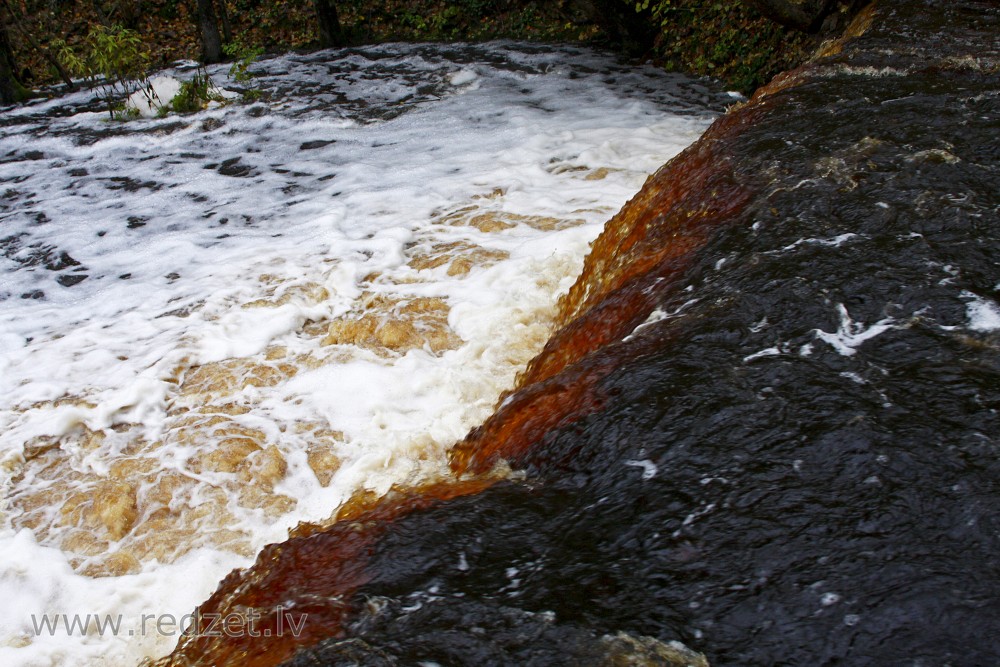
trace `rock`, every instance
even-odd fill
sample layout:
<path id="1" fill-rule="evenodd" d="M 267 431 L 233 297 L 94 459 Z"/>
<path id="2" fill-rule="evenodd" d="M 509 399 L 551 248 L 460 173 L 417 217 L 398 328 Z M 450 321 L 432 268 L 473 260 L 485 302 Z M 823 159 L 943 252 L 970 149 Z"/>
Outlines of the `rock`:
<path id="1" fill-rule="evenodd" d="M 837 0 L 747 0 L 747 2 L 763 15 L 771 20 L 796 29 L 809 32 L 815 32 L 821 25 L 825 17 L 830 14 L 837 4 Z"/>
<path id="2" fill-rule="evenodd" d="M 608 667 L 710 667 L 705 656 L 676 641 L 664 642 L 648 636 L 633 636 L 623 632 L 602 637 L 601 642 L 605 651 L 604 662 Z"/>

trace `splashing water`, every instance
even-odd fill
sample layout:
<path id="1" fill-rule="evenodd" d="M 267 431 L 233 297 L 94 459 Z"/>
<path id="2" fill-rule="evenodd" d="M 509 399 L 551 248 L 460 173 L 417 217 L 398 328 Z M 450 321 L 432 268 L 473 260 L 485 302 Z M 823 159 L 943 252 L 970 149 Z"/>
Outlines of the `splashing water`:
<path id="1" fill-rule="evenodd" d="M 299 521 L 327 521 L 345 500 L 360 493 L 383 494 L 395 483 L 428 483 L 447 473 L 445 451 L 484 418 L 549 336 L 556 299 L 574 282 L 589 243 L 650 172 L 696 138 L 729 98 L 695 81 L 618 63 L 587 50 L 500 43 L 483 46 L 387 46 L 275 58 L 258 65 L 261 101 L 161 119 L 111 124 L 87 92 L 8 111 L 0 119 L 0 452 L 6 501 L 0 543 L 0 587 L 8 603 L 0 614 L 0 657 L 4 664 L 125 664 L 167 651 L 175 643 L 182 619 L 228 570 L 246 565 L 263 544 L 281 540 Z M 117 628 L 45 626 L 88 615 L 121 623 Z"/>

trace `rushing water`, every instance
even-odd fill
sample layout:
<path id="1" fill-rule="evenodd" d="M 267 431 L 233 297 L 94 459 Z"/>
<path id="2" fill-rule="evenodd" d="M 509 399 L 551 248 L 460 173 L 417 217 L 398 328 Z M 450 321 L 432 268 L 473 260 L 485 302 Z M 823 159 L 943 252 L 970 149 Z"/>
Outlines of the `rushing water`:
<path id="1" fill-rule="evenodd" d="M 203 617 L 255 609 L 276 630 L 286 611 L 309 615 L 302 636 L 255 639 L 187 635 L 165 665 L 304 666 L 697 664 L 670 641 L 704 652 L 713 665 L 973 666 L 1000 665 L 1000 87 L 1000 4 L 978 0 L 891 0 L 867 8 L 852 27 L 849 40 L 827 45 L 823 57 L 780 78 L 716 122 L 696 143 L 661 169 L 606 227 L 560 308 L 558 328 L 496 412 L 452 451 L 452 467 L 467 478 L 393 497 L 325 529 L 309 528 L 263 551 L 252 569 L 229 578 L 199 607 Z M 518 472 L 506 481 L 474 476 L 503 464 Z"/>
<path id="2" fill-rule="evenodd" d="M 548 338 L 556 297 L 572 285 L 591 239 L 653 170 L 696 138 L 731 98 L 693 80 L 629 66 L 585 50 L 494 43 L 486 46 L 388 46 L 269 59 L 255 67 L 261 100 L 185 116 L 111 123 L 88 92 L 0 113 L 0 446 L 5 501 L 0 539 L 0 660 L 4 665 L 125 664 L 164 653 L 177 640 L 174 620 L 191 611 L 231 568 L 247 565 L 263 544 L 281 540 L 298 521 L 326 521 L 345 500 L 363 490 L 381 495 L 394 483 L 425 484 L 447 473 L 445 451 L 491 413 L 495 401 Z M 43 613 L 60 623 L 90 614 L 122 622 L 119 632 L 37 631 Z M 224 87 L 225 69 L 212 71 Z"/>

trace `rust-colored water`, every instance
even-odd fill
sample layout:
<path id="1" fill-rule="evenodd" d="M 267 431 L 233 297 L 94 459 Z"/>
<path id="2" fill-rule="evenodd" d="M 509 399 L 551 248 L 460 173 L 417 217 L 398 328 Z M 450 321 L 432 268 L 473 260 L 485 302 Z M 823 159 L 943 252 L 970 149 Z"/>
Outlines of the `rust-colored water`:
<path id="1" fill-rule="evenodd" d="M 716 228 L 738 221 L 750 195 L 726 157 L 728 144 L 765 111 L 766 103 L 752 103 L 730 112 L 716 123 L 695 143 L 649 178 L 640 193 L 606 224 L 604 231 L 593 244 L 580 277 L 559 304 L 558 328 L 541 352 L 518 378 L 517 386 L 500 409 L 452 450 L 452 467 L 458 474 L 486 472 L 501 459 L 514 461 L 550 429 L 564 426 L 601 408 L 602 400 L 596 383 L 618 365 L 615 345 L 645 320 L 666 294 L 684 287 L 677 280 Z M 626 353 L 634 358 L 634 348 Z"/>
<path id="2" fill-rule="evenodd" d="M 172 655 L 156 663 L 154 667 L 177 667 L 188 664 L 253 667 L 278 664 L 292 655 L 297 646 L 309 646 L 322 639 L 341 637 L 350 595 L 370 579 L 365 566 L 374 543 L 394 519 L 413 511 L 488 488 L 494 481 L 481 477 L 503 460 L 515 461 L 547 432 L 601 409 L 604 399 L 597 384 L 620 363 L 614 345 L 645 320 L 667 291 L 681 289 L 677 278 L 717 227 L 737 221 L 750 195 L 726 157 L 727 144 L 764 112 L 765 104 L 748 104 L 724 116 L 698 141 L 650 177 L 640 192 L 606 225 L 587 258 L 581 276 L 560 303 L 556 332 L 518 380 L 517 387 L 495 414 L 454 448 L 451 461 L 455 474 L 472 480 L 438 484 L 388 495 L 369 509 L 363 498 L 330 527 L 307 527 L 284 543 L 267 546 L 247 572 L 231 574 L 197 611 L 196 618 L 224 617 L 254 609 L 263 614 L 255 627 L 261 636 L 238 633 L 231 637 L 190 633 L 183 637 Z M 278 616 L 283 613 L 308 619 L 296 637 L 286 622 L 279 633 Z M 209 623 L 200 620 L 194 627 L 203 629 Z"/>
<path id="3" fill-rule="evenodd" d="M 192 665 L 259 667 L 278 664 L 292 656 L 298 646 L 308 646 L 326 638 L 343 636 L 343 620 L 350 611 L 349 596 L 370 579 L 366 567 L 373 545 L 382 532 L 399 516 L 460 496 L 478 493 L 492 485 L 495 480 L 484 479 L 431 485 L 403 491 L 393 491 L 369 507 L 362 501 L 347 505 L 331 527 L 301 525 L 286 542 L 265 546 L 252 567 L 244 572 L 232 572 L 220 585 L 214 594 L 197 609 L 191 631 L 182 636 L 174 653 L 152 664 L 156 667 L 178 667 Z M 232 618 L 228 631 L 223 623 Z"/>
<path id="4" fill-rule="evenodd" d="M 277 664 L 292 655 L 297 646 L 308 646 L 322 639 L 342 636 L 342 621 L 350 613 L 349 596 L 370 579 L 365 567 L 373 545 L 394 519 L 410 512 L 488 488 L 494 481 L 482 476 L 503 460 L 514 461 L 549 431 L 600 409 L 604 401 L 597 383 L 619 364 L 613 343 L 623 338 L 647 317 L 666 290 L 681 288 L 675 279 L 716 227 L 737 220 L 749 196 L 724 156 L 727 143 L 762 112 L 758 106 L 749 105 L 724 117 L 699 141 L 650 177 L 640 193 L 607 224 L 587 259 L 582 275 L 560 305 L 560 328 L 519 379 L 518 388 L 485 424 L 475 430 L 452 451 L 452 467 L 459 476 L 474 478 L 393 493 L 369 508 L 363 498 L 342 512 L 333 526 L 304 528 L 286 542 L 265 547 L 252 569 L 230 575 L 196 613 L 196 619 L 214 619 L 255 609 L 262 615 L 253 628 L 260 635 L 206 636 L 207 620 L 194 623 L 203 632 L 184 635 L 172 655 L 154 664 L 158 667 L 175 667 L 188 664 L 253 667 Z M 307 620 L 297 636 L 288 629 L 299 617 Z M 278 616 L 290 615 L 279 631 Z"/>
<path id="5" fill-rule="evenodd" d="M 996 503 L 996 333 L 986 323 L 966 323 L 984 302 L 974 295 L 996 290 L 995 230 L 984 222 L 995 205 L 995 176 L 985 166 L 994 160 L 996 42 L 979 60 L 967 55 L 1000 15 L 971 0 L 958 9 L 913 14 L 924 3 L 889 3 L 863 14 L 850 36 L 872 29 L 868 49 L 842 42 L 823 59 L 780 77 L 720 120 L 696 143 L 655 174 L 595 241 L 580 278 L 560 305 L 559 328 L 494 415 L 452 450 L 456 481 L 404 493 L 366 510 L 363 498 L 332 527 L 311 529 L 264 552 L 253 569 L 226 580 L 200 613 L 289 604 L 311 615 L 304 635 L 257 643 L 186 638 L 168 664 L 278 665 L 300 647 L 345 636 L 346 619 L 360 617 L 368 594 L 404 601 L 415 592 L 435 591 L 422 610 L 396 607 L 357 632 L 373 655 L 467 664 L 526 655 L 540 665 L 550 637 L 571 652 L 581 629 L 606 636 L 616 631 L 695 642 L 719 664 L 970 664 L 989 664 L 996 640 L 974 638 L 950 618 L 982 626 L 976 637 L 996 637 L 996 530 L 988 507 Z M 678 302 L 699 270 L 695 313 L 630 338 L 657 307 Z M 972 140 L 943 120 L 919 133 L 897 127 L 885 108 L 892 106 L 913 125 L 930 110 L 980 133 Z M 529 485 L 492 484 L 486 474 L 505 463 L 529 471 Z M 955 50 L 917 52 L 900 35 L 904 28 Z M 393 557 L 435 552 L 405 569 Z M 970 577 L 968 557 L 981 569 Z"/>

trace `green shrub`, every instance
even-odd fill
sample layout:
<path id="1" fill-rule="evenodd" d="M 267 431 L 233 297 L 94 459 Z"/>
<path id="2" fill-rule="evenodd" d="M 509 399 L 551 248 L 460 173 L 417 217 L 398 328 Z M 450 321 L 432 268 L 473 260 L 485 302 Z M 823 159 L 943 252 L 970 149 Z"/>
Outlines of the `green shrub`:
<path id="1" fill-rule="evenodd" d="M 263 91 L 256 89 L 250 89 L 245 91 L 242 95 L 242 101 L 245 103 L 252 103 L 262 98 L 263 94 Z"/>
<path id="2" fill-rule="evenodd" d="M 100 25 L 91 27 L 79 52 L 68 46 L 63 39 L 53 43 L 58 59 L 71 73 L 99 86 L 111 119 L 126 119 L 131 116 L 120 109 L 115 110 L 121 99 L 126 98 L 141 87 L 148 86 L 147 72 L 150 60 L 149 52 L 144 49 L 143 40 L 136 32 L 117 25 L 110 27 Z"/>
<path id="3" fill-rule="evenodd" d="M 170 102 L 170 108 L 177 113 L 192 113 L 202 110 L 212 101 L 223 101 L 207 72 L 202 67 L 191 80 L 182 83 L 179 91 Z"/>
<path id="4" fill-rule="evenodd" d="M 779 72 L 795 65 L 803 59 L 808 45 L 808 37 L 782 27 L 764 18 L 742 3 L 731 0 L 714 2 L 703 0 L 622 0 L 639 12 L 647 14 L 659 31 L 654 48 L 656 54 L 668 67 L 714 77 L 748 94 Z"/>
<path id="5" fill-rule="evenodd" d="M 118 121 L 125 121 L 132 120 L 139 117 L 140 113 L 138 109 L 134 107 L 128 106 L 124 103 L 119 103 L 114 105 L 113 109 L 111 111 L 111 119 Z"/>
<path id="6" fill-rule="evenodd" d="M 252 47 L 244 42 L 241 38 L 238 37 L 231 42 L 223 46 L 223 52 L 229 57 L 235 59 L 229 70 L 229 76 L 238 82 L 245 82 L 251 79 L 253 75 L 248 69 L 264 52 L 264 48 L 259 46 Z"/>

